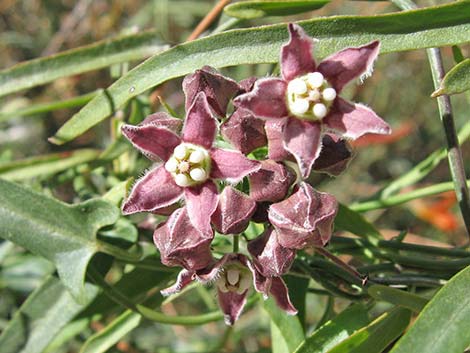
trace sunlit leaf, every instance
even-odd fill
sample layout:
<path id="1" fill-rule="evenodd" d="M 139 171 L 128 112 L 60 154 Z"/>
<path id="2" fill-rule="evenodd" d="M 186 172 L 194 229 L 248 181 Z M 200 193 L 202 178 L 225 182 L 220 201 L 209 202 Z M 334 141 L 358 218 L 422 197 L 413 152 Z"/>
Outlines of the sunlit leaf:
<path id="1" fill-rule="evenodd" d="M 230 16 L 243 19 L 250 19 L 269 16 L 285 16 L 297 14 L 318 9 L 329 3 L 329 0 L 306 0 L 302 1 L 294 0 L 284 0 L 280 1 L 264 0 L 259 0 L 255 1 L 243 1 L 228 5 L 224 9 L 225 13 Z"/>
<path id="2" fill-rule="evenodd" d="M 470 59 L 465 59 L 452 68 L 445 76 L 441 83 L 441 87 L 432 94 L 432 97 L 435 97 L 446 94 L 449 95 L 461 93 L 470 89 Z"/>

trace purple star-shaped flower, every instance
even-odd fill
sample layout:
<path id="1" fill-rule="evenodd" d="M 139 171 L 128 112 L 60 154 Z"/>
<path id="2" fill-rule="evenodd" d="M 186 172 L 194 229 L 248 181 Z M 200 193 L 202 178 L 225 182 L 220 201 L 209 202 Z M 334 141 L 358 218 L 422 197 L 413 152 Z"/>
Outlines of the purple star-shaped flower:
<path id="1" fill-rule="evenodd" d="M 136 182 L 128 197 L 122 205 L 123 214 L 130 214 L 143 211 L 152 212 L 175 203 L 184 197 L 188 214 L 191 221 L 197 229 L 206 234 L 211 232 L 210 219 L 216 209 L 218 201 L 218 191 L 213 179 L 221 179 L 231 182 L 237 182 L 247 175 L 258 170 L 260 166 L 259 162 L 248 159 L 238 151 L 231 151 L 217 148 L 213 146 L 217 128 L 217 124 L 211 113 L 205 94 L 200 92 L 187 112 L 181 136 L 176 133 L 176 119 L 172 118 L 164 113 L 159 114 L 137 126 L 125 125 L 122 128 L 123 135 L 148 157 L 153 160 L 161 160 L 165 164 L 159 164 Z"/>
<path id="2" fill-rule="evenodd" d="M 327 58 L 317 65 L 312 55 L 314 40 L 307 36 L 301 27 L 295 24 L 289 24 L 290 41 L 282 47 L 280 59 L 282 78 L 267 78 L 258 80 L 252 91 L 237 97 L 234 101 L 235 106 L 251 111 L 256 117 L 268 120 L 268 124 L 277 124 L 282 131 L 282 146 L 295 157 L 303 178 L 308 177 L 314 162 L 319 155 L 321 149 L 322 137 L 326 132 L 333 132 L 347 138 L 355 139 L 367 133 L 375 133 L 386 134 L 390 133 L 390 127 L 370 109 L 363 105 L 349 102 L 338 96 L 345 85 L 355 78 L 368 72 L 378 54 L 380 45 L 378 40 L 357 48 L 347 48 Z"/>

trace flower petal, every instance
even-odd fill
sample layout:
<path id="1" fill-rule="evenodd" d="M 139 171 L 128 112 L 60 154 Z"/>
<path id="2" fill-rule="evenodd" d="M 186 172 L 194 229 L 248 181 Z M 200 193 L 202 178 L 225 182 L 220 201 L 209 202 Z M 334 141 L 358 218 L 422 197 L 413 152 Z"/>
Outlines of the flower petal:
<path id="1" fill-rule="evenodd" d="M 325 134 L 322 140 L 322 147 L 320 155 L 315 161 L 312 168 L 317 172 L 322 172 L 333 176 L 337 176 L 345 170 L 349 163 L 352 157 L 352 147 L 346 140 L 336 137 L 335 135 Z"/>
<path id="2" fill-rule="evenodd" d="M 173 117 L 164 112 L 159 112 L 152 114 L 145 118 L 138 126 L 156 125 L 154 126 L 164 127 L 171 130 L 175 132 L 179 131 L 182 125 L 182 120 Z"/>
<path id="3" fill-rule="evenodd" d="M 184 142 L 192 143 L 208 149 L 212 146 L 216 132 L 216 122 L 212 115 L 206 98 L 203 92 L 199 92 L 195 98 L 193 103 L 187 112 L 185 123 L 183 129 L 183 134 L 182 138 Z"/>
<path id="4" fill-rule="evenodd" d="M 372 69 L 373 63 L 377 57 L 380 49 L 380 44 L 378 41 L 374 41 L 366 45 L 359 47 L 347 48 L 332 55 L 320 63 L 317 70 L 322 73 L 331 85 L 335 88 L 337 92 L 340 92 L 345 85 L 350 81 L 364 74 L 367 75 Z"/>
<path id="5" fill-rule="evenodd" d="M 283 137 L 283 130 L 289 118 L 282 119 L 272 120 L 266 121 L 265 126 L 266 135 L 268 140 L 268 158 L 277 161 L 281 161 L 292 158 L 292 155 L 284 148 Z"/>
<path id="6" fill-rule="evenodd" d="M 207 180 L 204 184 L 192 187 L 185 188 L 184 193 L 189 217 L 193 225 L 200 231 L 205 234 L 209 234 L 213 232 L 210 224 L 212 215 L 217 207 L 218 199 L 218 194 L 216 185 L 210 180 Z"/>
<path id="7" fill-rule="evenodd" d="M 120 128 L 124 136 L 138 149 L 151 160 L 161 160 L 166 161 L 171 155 L 174 149 L 181 141 L 179 136 L 166 127 L 149 123 L 151 124 L 140 125 L 136 126 L 125 124 Z"/>
<path id="8" fill-rule="evenodd" d="M 186 76 L 183 81 L 183 90 L 185 94 L 186 100 L 185 106 L 187 111 L 189 110 L 199 92 L 204 92 L 206 96 L 209 105 L 217 115 L 225 118 L 228 102 L 241 87 L 233 80 L 222 75 L 213 68 L 209 66 L 205 66 L 201 69 L 192 74 Z"/>
<path id="9" fill-rule="evenodd" d="M 251 112 L 242 108 L 238 108 L 227 121 L 222 124 L 221 131 L 222 136 L 229 141 L 240 151 L 246 155 L 255 149 L 266 145 L 267 143 L 266 135 L 264 129 L 264 122 L 260 119 L 255 118 Z"/>
<path id="10" fill-rule="evenodd" d="M 287 84 L 284 80 L 277 78 L 266 78 L 257 80 L 253 89 L 251 92 L 236 97 L 233 102 L 236 107 L 246 109 L 252 112 L 256 117 L 269 119 L 272 118 L 280 118 L 288 116 L 288 111 L 286 103 L 286 94 Z"/>
<path id="11" fill-rule="evenodd" d="M 295 175 L 289 168 L 280 163 L 277 163 L 272 160 L 261 161 L 261 169 L 249 176 L 250 190 L 250 197 L 258 202 L 267 201 L 276 202 L 282 200 L 286 195 L 291 185 L 295 180 Z"/>
<path id="12" fill-rule="evenodd" d="M 323 246 L 329 241 L 332 231 L 333 222 L 337 212 L 338 206 L 336 199 L 330 194 L 318 192 L 312 188 L 309 184 L 301 183 L 298 190 L 285 200 L 272 205 L 269 210 L 269 219 L 272 225 L 276 227 L 278 231 L 278 242 L 284 247 L 292 249 L 301 249 L 307 246 Z"/>
<path id="13" fill-rule="evenodd" d="M 281 66 L 282 76 L 286 81 L 290 81 L 298 76 L 315 71 L 315 62 L 312 55 L 314 41 L 308 36 L 300 26 L 291 23 L 288 27 L 290 37 L 290 41 L 282 47 L 281 52 L 281 60 L 280 58 Z"/>
<path id="14" fill-rule="evenodd" d="M 183 190 L 175 184 L 173 178 L 165 169 L 162 165 L 160 165 L 150 171 L 136 182 L 129 195 L 122 206 L 122 211 L 124 215 L 140 212 L 152 212 L 164 207 L 171 205 L 179 200 L 183 194 Z"/>
<path id="15" fill-rule="evenodd" d="M 232 151 L 214 148 L 209 151 L 212 161 L 212 166 L 210 177 L 217 179 L 224 179 L 230 182 L 236 182 L 240 180 L 244 177 L 258 170 L 261 166 L 259 162 L 254 160 L 250 160 L 238 151 Z"/>
<path id="16" fill-rule="evenodd" d="M 227 186 L 220 195 L 218 205 L 216 210 L 212 216 L 212 221 L 216 230 L 220 233 L 225 234 L 237 234 L 243 232 L 246 228 L 250 220 L 250 219 L 256 208 L 256 202 L 243 193 L 229 186 Z"/>
<path id="17" fill-rule="evenodd" d="M 304 121 L 291 117 L 288 121 L 284 129 L 283 138 L 285 149 L 293 155 L 296 160 L 303 178 L 307 178 L 311 171 L 312 166 L 316 158 L 319 156 L 321 148 L 321 142 L 322 128 L 320 123 Z"/>
<path id="18" fill-rule="evenodd" d="M 298 312 L 291 302 L 288 293 L 288 289 L 281 277 L 273 277 L 270 289 L 270 293 L 276 302 L 279 308 L 285 311 L 290 315 L 294 315 Z"/>
<path id="19" fill-rule="evenodd" d="M 168 266 L 181 266 L 187 270 L 194 271 L 207 267 L 213 260 L 211 253 L 210 245 L 214 235 L 210 233 L 205 234 L 196 229 L 191 222 L 188 216 L 187 210 L 183 207 L 174 212 L 164 224 L 156 229 L 153 236 L 154 242 L 160 252 L 162 263 Z"/>
<path id="20" fill-rule="evenodd" d="M 246 299 L 248 291 L 247 290 L 240 294 L 238 294 L 235 292 L 223 292 L 218 288 L 218 297 L 219 305 L 221 309 L 224 314 L 224 320 L 227 325 L 233 325 L 240 315 L 246 303 Z"/>
<path id="21" fill-rule="evenodd" d="M 296 254 L 295 250 L 289 249 L 284 247 L 279 244 L 276 230 L 272 228 L 268 228 L 262 235 L 248 242 L 248 251 L 253 257 L 256 268 L 263 276 L 270 277 L 277 277 L 288 272 L 294 260 Z"/>
<path id="22" fill-rule="evenodd" d="M 160 291 L 160 293 L 164 296 L 168 296 L 179 292 L 192 282 L 194 280 L 195 274 L 193 271 L 189 271 L 185 269 L 179 272 L 179 273 L 175 284 L 167 288 Z"/>
<path id="23" fill-rule="evenodd" d="M 350 103 L 339 97 L 338 97 L 335 102 L 329 115 L 324 120 L 325 125 L 332 131 L 341 135 L 346 138 L 355 139 L 367 133 L 384 134 L 390 134 L 391 130 L 390 126 L 378 116 L 375 112 L 363 105 L 359 104 Z"/>

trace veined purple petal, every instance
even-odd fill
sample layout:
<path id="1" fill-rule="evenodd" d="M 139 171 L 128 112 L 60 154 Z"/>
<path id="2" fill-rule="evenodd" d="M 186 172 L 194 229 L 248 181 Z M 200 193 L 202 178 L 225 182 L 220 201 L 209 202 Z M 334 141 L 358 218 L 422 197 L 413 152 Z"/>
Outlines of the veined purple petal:
<path id="1" fill-rule="evenodd" d="M 324 123 L 327 127 L 331 131 L 339 134 L 346 138 L 356 139 L 361 136 L 368 133 L 383 134 L 391 134 L 391 127 L 374 112 L 364 105 L 351 103 L 339 97 L 335 101 L 335 102 L 329 115 L 324 119 Z"/>
<path id="2" fill-rule="evenodd" d="M 285 200 L 272 205 L 269 210 L 269 219 L 272 225 L 277 228 L 278 242 L 284 247 L 292 249 L 301 249 L 308 246 L 324 246 L 328 241 L 331 236 L 333 223 L 338 207 L 336 199 L 331 194 L 317 192 L 309 184 L 301 183 L 298 190 Z"/>
<path id="3" fill-rule="evenodd" d="M 224 320 L 226 324 L 232 326 L 239 317 L 246 303 L 246 299 L 248 290 L 244 291 L 243 293 L 239 294 L 235 292 L 223 292 L 219 289 L 217 290 L 218 296 L 219 305 L 221 309 L 224 314 Z"/>
<path id="4" fill-rule="evenodd" d="M 274 299 L 279 308 L 285 311 L 290 315 L 294 315 L 298 312 L 291 302 L 288 293 L 288 289 L 281 277 L 273 277 L 272 282 L 270 288 L 270 293 Z"/>
<path id="5" fill-rule="evenodd" d="M 160 291 L 160 292 L 163 296 L 167 296 L 178 293 L 193 281 L 195 277 L 195 272 L 193 271 L 189 271 L 185 269 L 183 269 L 178 275 L 177 279 L 175 284 L 167 288 Z"/>
<path id="6" fill-rule="evenodd" d="M 236 97 L 233 102 L 236 107 L 246 109 L 252 112 L 256 117 L 268 119 L 273 118 L 280 118 L 288 116 L 288 111 L 286 103 L 286 94 L 287 84 L 284 80 L 277 78 L 265 78 L 257 80 L 253 89 L 251 92 Z"/>
<path id="7" fill-rule="evenodd" d="M 260 202 L 265 201 L 276 202 L 282 200 L 286 195 L 291 185 L 295 180 L 295 174 L 287 167 L 280 163 L 277 163 L 272 160 L 261 161 L 261 168 L 256 172 L 249 176 L 250 188 L 250 195 L 255 201 Z"/>
<path id="8" fill-rule="evenodd" d="M 312 52 L 314 42 L 304 31 L 300 26 L 291 23 L 287 26 L 290 34 L 290 41 L 281 48 L 281 69 L 283 78 L 287 81 L 289 81 L 301 75 L 306 74 L 315 70 L 315 63 Z"/>
<path id="9" fill-rule="evenodd" d="M 324 134 L 322 141 L 322 147 L 320 155 L 315 161 L 312 168 L 317 172 L 322 172 L 333 176 L 337 176 L 345 170 L 349 163 L 352 157 L 352 146 L 344 139 L 338 138 L 337 136 L 330 134 Z"/>
<path id="10" fill-rule="evenodd" d="M 181 141 L 180 137 L 166 127 L 151 123 L 149 124 L 135 126 L 126 124 L 122 126 L 121 130 L 124 136 L 139 150 L 150 159 L 155 160 L 161 160 L 166 161 L 171 155 L 174 149 Z"/>
<path id="11" fill-rule="evenodd" d="M 205 234 L 209 234 L 213 232 L 210 224 L 212 215 L 216 209 L 218 201 L 218 194 L 216 185 L 210 180 L 207 180 L 204 184 L 185 188 L 184 191 L 187 209 L 189 217 L 193 225 L 200 231 Z"/>
<path id="12" fill-rule="evenodd" d="M 212 115 L 205 96 L 203 92 L 199 92 L 195 98 L 193 103 L 187 112 L 185 123 L 183 129 L 183 134 L 182 138 L 184 142 L 192 143 L 203 147 L 207 149 L 211 147 L 215 137 L 216 131 L 216 122 Z"/>
<path id="13" fill-rule="evenodd" d="M 164 224 L 156 229 L 153 236 L 154 242 L 160 252 L 162 263 L 168 266 L 181 266 L 190 271 L 195 271 L 207 267 L 213 260 L 211 253 L 210 245 L 214 235 L 211 232 L 204 234 L 193 226 L 185 208 L 180 208 L 174 212 Z"/>
<path id="14" fill-rule="evenodd" d="M 242 108 L 238 108 L 227 121 L 222 124 L 221 131 L 222 136 L 229 141 L 242 153 L 247 154 L 254 150 L 267 144 L 266 135 L 264 129 L 264 124 L 265 122 L 260 119 L 255 118 L 251 112 Z"/>
<path id="15" fill-rule="evenodd" d="M 272 228 L 268 228 L 262 235 L 252 240 L 248 244 L 248 250 L 253 257 L 256 268 L 263 276 L 270 277 L 277 277 L 288 272 L 294 260 L 296 254 L 295 250 L 289 249 L 284 247 L 279 244 L 276 230 Z"/>
<path id="16" fill-rule="evenodd" d="M 219 233 L 226 234 L 237 234 L 243 232 L 246 228 L 250 220 L 250 219 L 256 208 L 256 202 L 243 193 L 229 186 L 227 186 L 220 195 L 218 205 L 216 210 L 212 216 L 212 222 L 215 228 Z"/>
<path id="17" fill-rule="evenodd" d="M 288 121 L 284 129 L 283 135 L 284 145 L 285 149 L 293 155 L 296 160 L 303 178 L 307 178 L 311 171 L 312 166 L 315 160 L 320 155 L 321 146 L 322 128 L 321 123 L 304 121 L 291 117 Z"/>
<path id="18" fill-rule="evenodd" d="M 317 70 L 322 73 L 331 85 L 335 88 L 339 93 L 348 82 L 372 70 L 373 63 L 377 57 L 380 49 L 380 44 L 378 41 L 374 41 L 366 45 L 359 47 L 347 48 L 332 55 L 320 63 Z"/>
<path id="19" fill-rule="evenodd" d="M 250 160 L 238 151 L 232 151 L 214 148 L 209 151 L 212 161 L 212 167 L 210 177 L 217 179 L 223 179 L 232 182 L 236 182 L 240 180 L 244 177 L 258 170 L 261 166 L 259 162 L 254 160 Z"/>
<path id="20" fill-rule="evenodd" d="M 175 184 L 173 178 L 165 169 L 162 165 L 160 165 L 150 171 L 136 182 L 129 195 L 122 206 L 122 211 L 125 215 L 140 212 L 152 212 L 164 207 L 169 206 L 178 201 L 183 195 L 183 189 Z"/>
<path id="21" fill-rule="evenodd" d="M 171 130 L 175 132 L 179 131 L 182 125 L 182 120 L 173 117 L 164 112 L 157 112 L 150 115 L 143 120 L 138 126 L 156 125 L 154 126 L 164 127 Z"/>
<path id="22" fill-rule="evenodd" d="M 213 68 L 209 66 L 205 66 L 201 69 L 192 74 L 186 76 L 183 81 L 183 90 L 185 94 L 186 100 L 185 104 L 186 110 L 189 110 L 199 92 L 204 92 L 207 98 L 208 104 L 218 116 L 225 117 L 227 106 L 229 101 L 241 87 L 233 80 L 222 75 Z"/>
<path id="23" fill-rule="evenodd" d="M 268 140 L 268 155 L 269 159 L 276 161 L 281 161 L 291 159 L 292 155 L 284 148 L 283 135 L 283 130 L 289 118 L 283 119 L 270 120 L 266 121 L 265 126 L 266 135 Z"/>

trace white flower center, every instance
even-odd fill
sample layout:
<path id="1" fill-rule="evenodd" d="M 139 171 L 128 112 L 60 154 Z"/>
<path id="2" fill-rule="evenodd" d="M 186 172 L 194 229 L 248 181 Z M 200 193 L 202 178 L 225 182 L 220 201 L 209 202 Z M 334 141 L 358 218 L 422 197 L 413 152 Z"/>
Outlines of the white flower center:
<path id="1" fill-rule="evenodd" d="M 182 187 L 190 187 L 205 182 L 209 177 L 211 166 L 211 159 L 207 150 L 202 147 L 188 143 L 182 143 L 174 148 L 173 154 L 165 164 L 165 168 L 173 177 L 176 184 Z"/>
<path id="2" fill-rule="evenodd" d="M 336 90 L 330 86 L 328 82 L 320 72 L 313 72 L 290 81 L 287 88 L 287 104 L 290 112 L 295 116 L 302 119 L 317 121 L 322 120 L 329 112 L 331 106 L 336 97 Z"/>
<path id="3" fill-rule="evenodd" d="M 222 272 L 220 277 L 217 279 L 216 284 L 219 290 L 225 293 L 230 292 L 236 292 L 237 294 L 241 294 L 247 290 L 251 286 L 252 280 L 252 275 L 248 268 L 242 267 L 234 262 L 230 264 L 226 265 Z"/>

